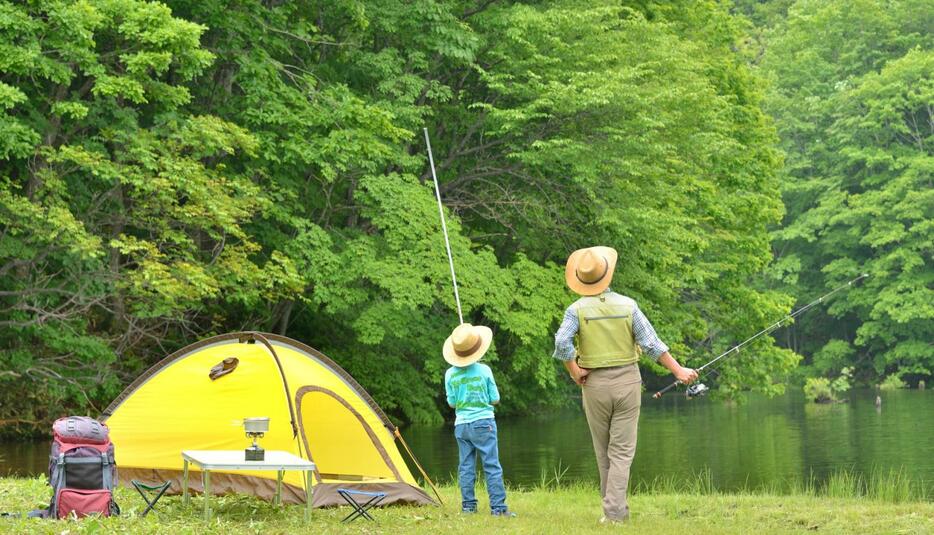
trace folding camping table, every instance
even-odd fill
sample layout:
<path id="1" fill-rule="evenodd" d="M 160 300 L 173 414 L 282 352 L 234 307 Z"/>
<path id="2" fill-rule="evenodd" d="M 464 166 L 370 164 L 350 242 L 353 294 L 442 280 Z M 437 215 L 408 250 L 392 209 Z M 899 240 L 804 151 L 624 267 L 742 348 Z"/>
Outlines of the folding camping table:
<path id="1" fill-rule="evenodd" d="M 204 503 L 204 519 L 210 521 L 211 513 L 209 501 L 211 493 L 210 471 L 215 470 L 231 471 L 246 470 L 274 470 L 278 472 L 276 492 L 274 504 L 281 504 L 282 481 L 285 470 L 296 470 L 304 472 L 306 500 L 305 521 L 310 520 L 312 496 L 311 488 L 312 474 L 316 467 L 314 463 L 284 451 L 266 450 L 264 461 L 245 461 L 244 450 L 183 450 L 182 457 L 184 462 L 182 487 L 183 493 L 183 502 L 186 507 L 189 503 L 188 478 L 190 463 L 200 468 L 202 472 Z"/>

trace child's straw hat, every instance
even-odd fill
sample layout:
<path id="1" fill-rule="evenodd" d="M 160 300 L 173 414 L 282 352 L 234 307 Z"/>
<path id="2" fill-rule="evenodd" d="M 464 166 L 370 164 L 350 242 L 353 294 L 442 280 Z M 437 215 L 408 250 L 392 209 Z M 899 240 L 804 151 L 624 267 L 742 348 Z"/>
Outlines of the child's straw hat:
<path id="1" fill-rule="evenodd" d="M 490 346 L 492 341 L 492 332 L 490 328 L 483 326 L 475 326 L 468 323 L 463 323 L 456 328 L 446 340 L 443 347 L 443 356 L 448 363 L 456 367 L 465 367 L 478 361 L 483 356 Z"/>

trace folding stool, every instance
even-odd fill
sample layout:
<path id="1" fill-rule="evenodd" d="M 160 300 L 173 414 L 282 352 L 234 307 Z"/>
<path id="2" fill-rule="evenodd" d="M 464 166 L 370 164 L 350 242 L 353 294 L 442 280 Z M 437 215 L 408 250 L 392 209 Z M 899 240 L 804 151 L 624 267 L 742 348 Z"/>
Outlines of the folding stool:
<path id="1" fill-rule="evenodd" d="M 171 486 L 171 481 L 165 481 L 164 483 L 156 485 L 149 485 L 137 480 L 132 480 L 132 483 L 147 504 L 147 506 L 142 513 L 141 516 L 146 516 L 154 507 L 159 500 Z M 146 493 L 155 493 L 153 499 L 150 499 L 150 494 Z"/>
<path id="2" fill-rule="evenodd" d="M 354 510 L 341 521 L 344 522 L 355 520 L 356 518 L 363 517 L 374 522 L 374 518 L 366 511 L 372 507 L 376 506 L 386 497 L 386 493 L 382 492 L 373 492 L 342 488 L 338 488 L 337 492 Z M 356 500 L 354 496 L 360 496 L 368 498 L 365 502 L 361 503 Z"/>

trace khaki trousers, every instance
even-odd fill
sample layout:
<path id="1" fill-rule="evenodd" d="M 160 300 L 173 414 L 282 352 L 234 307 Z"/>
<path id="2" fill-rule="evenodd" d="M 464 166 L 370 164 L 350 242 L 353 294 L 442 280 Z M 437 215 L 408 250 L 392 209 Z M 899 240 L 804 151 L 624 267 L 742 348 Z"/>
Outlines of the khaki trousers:
<path id="1" fill-rule="evenodd" d="M 601 484 L 601 492 L 604 514 L 607 519 L 619 521 L 628 519 L 629 511 L 627 499 L 630 468 L 636 448 L 638 419 L 641 405 L 641 377 L 637 364 L 618 367 L 591 369 L 582 388 L 583 406 L 591 433 Z"/>

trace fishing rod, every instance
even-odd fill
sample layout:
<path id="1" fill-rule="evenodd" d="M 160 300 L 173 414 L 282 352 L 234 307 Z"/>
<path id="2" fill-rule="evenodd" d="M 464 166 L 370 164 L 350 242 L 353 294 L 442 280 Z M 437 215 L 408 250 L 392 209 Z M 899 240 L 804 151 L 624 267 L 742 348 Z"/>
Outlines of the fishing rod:
<path id="1" fill-rule="evenodd" d="M 434 184 L 436 196 L 439 212 L 449 263 L 452 278 L 454 293 L 460 325 L 464 323 L 458 290 L 453 260 L 440 194 L 429 136 L 427 128 L 423 128 L 429 159 L 431 172 Z"/>
<path id="2" fill-rule="evenodd" d="M 738 353 L 740 349 L 761 336 L 768 334 L 779 328 L 787 321 L 792 319 L 827 299 L 842 290 L 847 289 L 860 280 L 869 276 L 865 273 L 823 295 L 815 300 L 787 315 L 768 327 L 762 330 L 708 362 L 696 370 L 699 374 L 698 380 L 715 371 L 711 366 L 730 355 Z M 690 386 L 685 394 L 690 398 L 705 394 L 709 389 L 703 383 L 697 382 Z M 677 380 L 654 394 L 653 398 L 658 399 L 666 392 L 682 383 Z M 711 369 L 702 375 L 700 373 L 709 368 Z"/>

